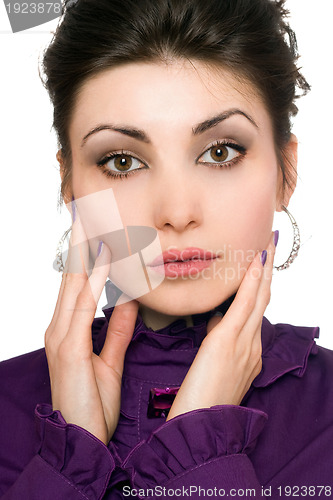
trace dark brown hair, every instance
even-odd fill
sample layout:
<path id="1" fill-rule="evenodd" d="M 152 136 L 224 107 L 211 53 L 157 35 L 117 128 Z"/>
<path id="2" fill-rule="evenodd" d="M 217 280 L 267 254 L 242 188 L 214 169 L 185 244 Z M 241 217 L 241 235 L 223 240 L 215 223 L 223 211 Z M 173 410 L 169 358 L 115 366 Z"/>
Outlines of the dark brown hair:
<path id="1" fill-rule="evenodd" d="M 262 98 L 271 117 L 278 160 L 282 170 L 284 184 L 292 185 L 295 179 L 292 171 L 283 152 L 291 134 L 291 118 L 298 112 L 294 99 L 308 91 L 310 87 L 296 65 L 298 56 L 295 34 L 286 21 L 287 13 L 284 0 L 82 0 L 65 2 L 63 15 L 52 40 L 44 55 L 42 69 L 45 75 L 44 82 L 54 107 L 54 118 L 53 125 L 56 131 L 64 162 L 64 176 L 61 189 L 62 197 L 71 183 L 71 151 L 68 134 L 68 127 L 78 94 L 83 84 L 90 78 L 117 65 L 133 62 L 143 62 L 179 58 L 219 65 L 252 84 Z"/>

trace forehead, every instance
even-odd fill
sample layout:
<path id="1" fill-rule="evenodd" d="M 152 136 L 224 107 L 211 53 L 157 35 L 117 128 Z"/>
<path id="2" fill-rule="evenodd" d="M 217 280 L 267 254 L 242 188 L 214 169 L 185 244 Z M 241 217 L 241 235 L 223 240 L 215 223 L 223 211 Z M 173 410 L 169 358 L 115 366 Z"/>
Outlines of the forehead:
<path id="1" fill-rule="evenodd" d="M 163 127 L 171 127 L 175 133 L 183 132 L 209 117 L 233 108 L 239 109 L 253 117 L 260 130 L 271 130 L 270 117 L 256 89 L 248 82 L 236 77 L 223 68 L 186 60 L 173 60 L 166 63 L 132 63 L 119 66 L 104 71 L 86 82 L 82 87 L 77 99 L 69 129 L 71 139 L 78 135 L 84 135 L 88 129 L 110 120 L 119 124 L 126 123 L 141 129 L 159 130 Z"/>

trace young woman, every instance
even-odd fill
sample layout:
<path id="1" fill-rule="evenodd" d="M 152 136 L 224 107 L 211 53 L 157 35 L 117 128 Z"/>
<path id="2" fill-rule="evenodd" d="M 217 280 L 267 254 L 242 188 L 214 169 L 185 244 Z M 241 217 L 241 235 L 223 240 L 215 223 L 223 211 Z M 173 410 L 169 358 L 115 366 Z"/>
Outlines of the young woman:
<path id="1" fill-rule="evenodd" d="M 274 211 L 286 211 L 296 184 L 297 140 L 290 130 L 290 117 L 296 114 L 297 87 L 307 92 L 309 86 L 296 67 L 297 55 L 294 34 L 285 21 L 284 1 L 263 0 L 141 0 L 82 0 L 68 2 L 64 17 L 44 58 L 45 82 L 54 106 L 54 125 L 58 135 L 62 193 L 73 220 L 70 247 L 55 312 L 45 335 L 45 349 L 1 363 L 0 498 L 96 499 L 221 496 L 323 497 L 332 495 L 333 393 L 333 353 L 314 344 L 319 329 L 270 324 L 263 316 L 269 300 L 274 257 L 279 235 L 272 227 Z M 109 302 L 103 319 L 94 319 L 96 304 L 106 282 Z M 293 222 L 295 242 L 285 267 L 291 264 L 298 250 L 297 225 Z"/>

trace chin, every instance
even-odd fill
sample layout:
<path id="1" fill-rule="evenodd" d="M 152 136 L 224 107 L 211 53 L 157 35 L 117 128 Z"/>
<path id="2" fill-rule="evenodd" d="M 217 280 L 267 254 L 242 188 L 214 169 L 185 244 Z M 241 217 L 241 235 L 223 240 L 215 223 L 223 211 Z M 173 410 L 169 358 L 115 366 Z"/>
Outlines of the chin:
<path id="1" fill-rule="evenodd" d="M 222 290 L 218 283 L 214 283 L 215 286 L 212 286 L 212 282 L 209 284 L 197 282 L 195 287 L 193 280 L 190 287 L 188 281 L 183 281 L 179 287 L 175 287 L 173 282 L 170 287 L 165 282 L 154 290 L 142 296 L 137 299 L 139 303 L 153 310 L 162 314 L 181 316 L 205 313 L 215 308 L 232 296 L 238 290 L 239 284 L 230 284 Z"/>

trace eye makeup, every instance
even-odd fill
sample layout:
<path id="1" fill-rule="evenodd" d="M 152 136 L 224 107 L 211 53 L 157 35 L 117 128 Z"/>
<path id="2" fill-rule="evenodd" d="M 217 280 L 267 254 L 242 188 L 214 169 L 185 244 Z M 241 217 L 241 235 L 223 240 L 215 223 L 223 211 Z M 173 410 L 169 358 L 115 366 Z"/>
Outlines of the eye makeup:
<path id="1" fill-rule="evenodd" d="M 146 164 L 130 152 L 122 150 L 123 151 L 116 151 L 108 154 L 101 159 L 96 164 L 106 176 L 118 179 L 123 179 L 129 177 L 129 176 L 139 172 L 141 170 L 145 170 L 149 168 Z M 110 169 L 106 164 L 113 160 L 118 163 L 118 172 Z M 138 167 L 131 170 L 128 169 L 132 167 L 133 161 L 145 166 Z"/>
<path id="2" fill-rule="evenodd" d="M 242 160 L 245 156 L 247 152 L 246 148 L 230 140 L 218 140 L 205 149 L 205 151 L 194 161 L 198 165 L 202 165 L 221 168 L 231 168 Z M 150 168 L 145 162 L 141 160 L 135 155 L 128 151 L 123 150 L 111 152 L 96 162 L 97 167 L 101 169 L 103 174 L 110 178 L 121 179 L 127 178 L 131 175 L 135 174 L 142 170 L 147 170 Z M 108 166 L 108 163 L 114 161 L 115 170 Z M 205 155 L 208 156 L 210 151 L 210 159 L 204 160 Z M 133 164 L 138 166 L 133 169 Z"/>
<path id="3" fill-rule="evenodd" d="M 230 168 L 240 162 L 245 156 L 247 152 L 246 148 L 232 141 L 228 140 L 224 140 L 222 141 L 216 141 L 208 147 L 207 147 L 205 151 L 196 161 L 197 164 L 207 165 L 215 167 L 226 168 Z M 198 161 L 206 155 L 209 151 L 212 161 L 208 160 L 204 161 Z M 230 152 L 232 157 L 227 162 L 227 159 L 230 155 Z M 213 154 L 215 157 L 214 159 Z"/>

